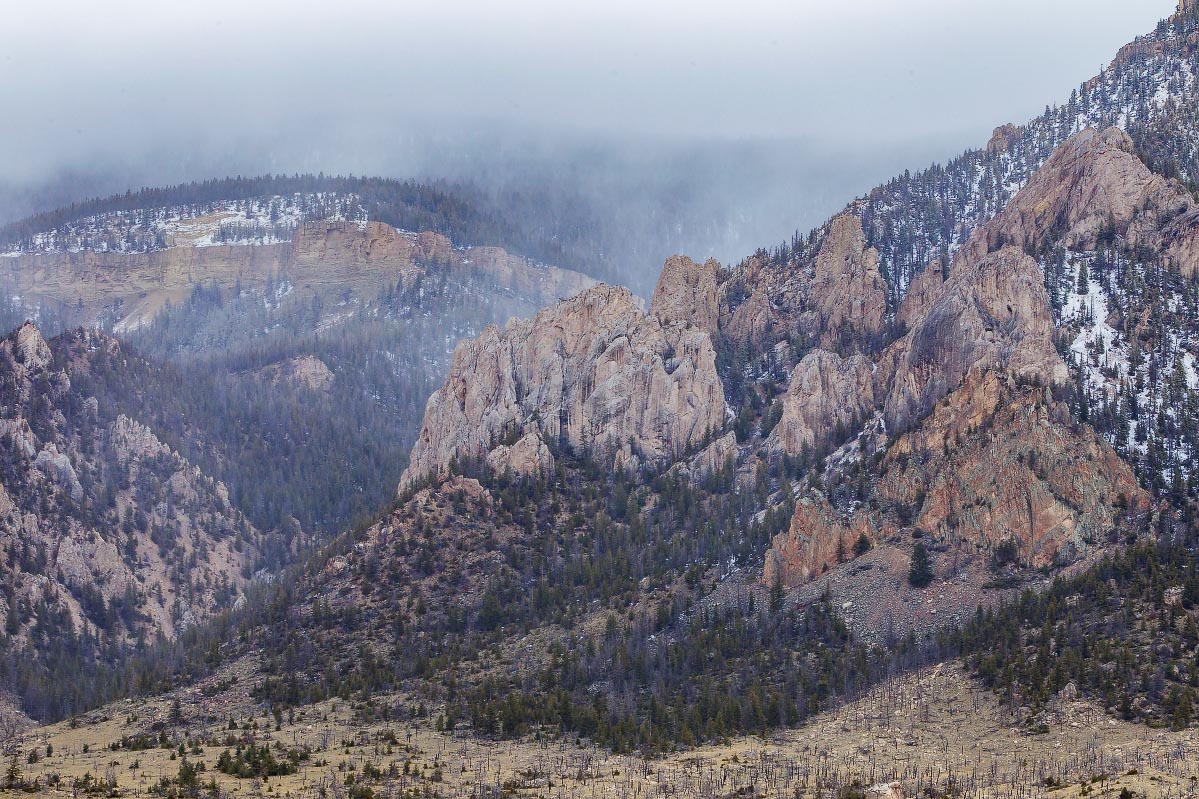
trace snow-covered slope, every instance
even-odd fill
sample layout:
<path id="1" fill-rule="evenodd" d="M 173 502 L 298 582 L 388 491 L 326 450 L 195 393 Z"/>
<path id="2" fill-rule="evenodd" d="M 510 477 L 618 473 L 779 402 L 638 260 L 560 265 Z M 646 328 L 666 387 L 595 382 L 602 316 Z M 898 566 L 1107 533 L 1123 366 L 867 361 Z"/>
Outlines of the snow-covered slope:
<path id="1" fill-rule="evenodd" d="M 36 233 L 8 246 L 0 255 L 11 257 L 29 253 L 102 252 L 141 253 L 181 246 L 203 247 L 217 245 L 271 244 L 290 240 L 301 221 L 315 220 L 368 222 L 366 213 L 357 195 L 326 192 L 311 192 L 194 204 L 179 204 L 165 207 L 103 213 Z"/>

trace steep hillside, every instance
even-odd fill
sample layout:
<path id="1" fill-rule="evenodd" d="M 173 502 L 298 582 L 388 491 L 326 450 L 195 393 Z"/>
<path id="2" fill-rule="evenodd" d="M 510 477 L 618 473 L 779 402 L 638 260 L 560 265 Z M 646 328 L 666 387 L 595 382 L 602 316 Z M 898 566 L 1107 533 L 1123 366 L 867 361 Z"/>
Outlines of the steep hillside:
<path id="1" fill-rule="evenodd" d="M 154 687 L 211 673 L 231 662 L 281 730 L 284 713 L 334 698 L 353 702 L 360 721 L 412 719 L 491 740 L 562 735 L 649 754 L 798 723 L 893 674 L 961 654 L 1008 702 L 1033 735 L 1080 690 L 1128 720 L 1193 725 L 1194 633 L 1195 368 L 1198 215 L 1189 186 L 1197 12 L 1192 5 L 1128 48 L 1069 105 L 1021 128 L 1002 128 L 986 150 L 876 190 L 811 235 L 728 268 L 676 256 L 666 263 L 647 313 L 625 289 L 594 285 L 523 320 L 481 327 L 445 361 L 447 335 L 419 355 L 447 375 L 430 399 L 391 507 L 345 532 L 239 611 L 128 664 L 117 689 L 97 679 L 97 696 L 111 696 L 136 678 Z M 452 319 L 455 297 L 473 297 L 480 321 L 496 267 L 475 250 L 462 252 L 366 222 L 303 223 L 286 246 L 292 269 L 312 265 L 310 277 L 205 300 L 202 292 L 137 329 L 147 346 L 221 370 L 243 384 L 336 394 L 351 372 L 329 346 L 359 331 L 378 354 L 376 330 L 407 330 L 408 319 Z M 324 288 L 384 265 L 394 286 L 336 297 Z M 226 333 L 241 350 L 234 356 L 200 356 Z M 1065 669 L 1049 665 L 1056 651 L 1078 669 L 1072 696 Z M 424 286 L 461 280 L 472 292 L 431 292 Z M 544 270 L 518 263 L 502 285 Z"/>
<path id="2" fill-rule="evenodd" d="M 1186 300 L 1199 228 L 1191 192 L 1117 127 L 1066 132 L 1043 152 L 1023 149 L 1001 203 L 972 202 L 973 214 L 931 266 L 897 277 L 895 250 L 879 245 L 860 203 L 785 252 L 756 255 L 731 270 L 678 258 L 667 262 L 648 316 L 633 310 L 618 290 L 601 288 L 460 347 L 444 387 L 432 397 L 401 493 L 401 508 L 420 519 L 429 509 L 412 491 L 453 492 L 460 473 L 473 476 L 487 498 L 492 479 L 553 488 L 604 478 L 597 489 L 625 498 L 623 515 L 562 517 L 534 512 L 536 491 L 514 502 L 532 526 L 496 537 L 507 563 L 463 571 L 451 560 L 442 565 L 460 611 L 430 627 L 420 614 L 407 621 L 396 642 L 417 630 L 450 637 L 458 692 L 471 697 L 475 726 L 494 712 L 514 724 L 548 723 L 536 659 L 516 662 L 501 677 L 480 663 L 471 676 L 472 638 L 517 619 L 506 614 L 537 592 L 538 574 L 525 572 L 529 537 L 557 528 L 557 556 L 571 562 L 572 539 L 594 546 L 615 531 L 633 541 L 686 549 L 696 512 L 749 549 L 696 551 L 674 571 L 645 573 L 626 624 L 614 617 L 617 638 L 587 645 L 587 655 L 545 685 L 563 685 L 575 710 L 588 694 L 608 696 L 599 722 L 587 730 L 621 746 L 694 736 L 700 717 L 672 715 L 672 708 L 719 707 L 688 689 L 708 679 L 741 696 L 757 690 L 786 724 L 822 701 L 816 685 L 852 685 L 921 649 L 917 642 L 1008 603 L 1022 587 L 1045 589 L 1052 578 L 1086 571 L 1131 543 L 1184 528 L 1195 386 L 1187 349 L 1194 328 Z M 1127 78 L 1144 60 L 1126 49 L 1086 102 L 1146 91 L 1174 114 L 1185 139 L 1190 80 Z M 1190 70 L 1195 13 L 1189 8 L 1158 29 L 1147 52 Z M 788 675 L 778 649 L 802 652 L 804 635 L 836 654 L 820 670 Z M 639 626 L 649 586 L 672 577 L 679 592 L 657 625 Z M 1105 311 L 1101 322 L 1088 308 L 1105 288 L 1145 313 L 1139 321 Z M 1025 135 L 1044 143 L 1036 124 L 1007 132 L 990 149 L 1004 164 Z M 479 550 L 457 514 L 430 522 L 450 541 Z M 1090 424 L 1098 404 L 1104 419 L 1142 413 L 1136 428 Z M 812 613 L 831 613 L 847 624 L 814 632 Z M 370 569 L 369 544 L 344 561 L 349 570 Z M 695 390 L 708 384 L 706 343 L 712 347 L 719 391 Z M 704 636 L 739 642 L 752 666 Z M 1173 297 L 1159 289 L 1133 297 L 1117 288 L 1177 286 Z M 707 665 L 688 660 L 703 639 L 714 657 Z M 687 485 L 687 513 L 671 506 L 680 481 Z M 919 212 L 889 208 L 896 224 L 920 220 Z M 661 346 L 645 326 L 684 337 Z M 503 684 L 537 701 L 504 700 Z M 478 508 L 465 519 L 489 519 L 495 511 Z M 1085 265 L 1114 264 L 1093 277 Z M 736 633 L 723 626 L 740 613 Z M 759 536 L 777 529 L 768 548 Z"/>
<path id="3" fill-rule="evenodd" d="M 1118 127 L 1130 134 L 1137 152 L 1150 167 L 1167 178 L 1177 178 L 1193 189 L 1199 179 L 1199 84 L 1199 9 L 1188 3 L 1174 16 L 1161 22 L 1153 33 L 1140 37 L 1122 49 L 1106 70 L 1080 86 L 1066 102 L 1022 126 L 1000 126 L 985 148 L 968 152 L 945 165 L 896 178 L 850 206 L 862 221 L 869 244 L 877 249 L 894 308 L 903 299 L 912 280 L 934 261 L 945 263 L 970 237 L 973 231 L 1002 210 L 1059 146 L 1084 129 Z"/>
<path id="4" fill-rule="evenodd" d="M 43 666 L 59 674 L 74 661 L 160 634 L 169 636 L 235 603 L 259 562 L 265 544 L 256 528 L 231 504 L 227 489 L 164 444 L 151 430 L 93 391 L 96 384 L 121 371 L 123 379 L 144 382 L 147 374 L 137 366 L 127 368 L 119 343 L 101 334 L 76 332 L 48 342 L 28 323 L 0 341 L 0 444 L 4 471 L 0 478 L 0 548 L 5 552 L 0 579 L 0 614 L 5 620 L 3 669 L 10 685 L 25 693 L 26 709 L 41 714 L 65 710 L 55 699 L 45 705 L 24 681 Z"/>
<path id="5" fill-rule="evenodd" d="M 57 226 L 22 236 L 0 260 L 0 279 L 14 324 L 28 314 L 53 327 L 71 323 L 110 329 L 151 357 L 174 362 L 206 406 L 198 424 L 221 426 L 221 439 L 250 429 L 284 465 L 276 466 L 266 451 L 232 449 L 220 458 L 193 443 L 171 410 L 146 407 L 174 437 L 171 443 L 228 485 L 234 500 L 264 530 L 278 530 L 297 524 L 305 531 L 332 534 L 384 505 L 403 471 L 424 402 L 445 373 L 455 342 L 516 315 L 525 315 L 594 284 L 580 274 L 527 261 L 494 247 L 457 247 L 437 232 L 408 233 L 365 217 L 383 206 L 376 187 L 361 195 L 326 192 L 216 200 L 218 188 L 234 194 L 251 188 L 237 183 L 195 188 L 207 201 L 127 210 L 131 197 L 82 218 L 49 215 L 40 222 Z"/>

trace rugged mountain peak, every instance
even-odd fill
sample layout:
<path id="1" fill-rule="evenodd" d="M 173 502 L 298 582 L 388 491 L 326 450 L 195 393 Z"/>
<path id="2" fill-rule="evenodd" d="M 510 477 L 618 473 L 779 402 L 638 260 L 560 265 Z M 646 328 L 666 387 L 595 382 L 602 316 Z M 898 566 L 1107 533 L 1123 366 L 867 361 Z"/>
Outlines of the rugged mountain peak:
<path id="1" fill-rule="evenodd" d="M 974 368 L 999 369 L 1044 384 L 1065 382 L 1069 373 L 1053 344 L 1054 323 L 1039 264 L 1019 249 L 1008 246 L 975 260 L 961 260 L 909 333 L 886 351 L 880 370 L 886 395 L 884 412 L 889 431 L 908 430 Z"/>
<path id="2" fill-rule="evenodd" d="M 873 367 L 869 359 L 857 354 L 846 359 L 832 352 L 817 349 L 807 354 L 793 370 L 787 391 L 783 396 L 781 418 L 769 435 L 768 445 L 771 450 L 797 456 L 805 447 L 813 448 L 830 443 L 830 438 L 838 426 L 847 432 L 874 412 L 875 405 Z"/>
<path id="3" fill-rule="evenodd" d="M 763 581 L 791 586 L 802 584 L 852 558 L 855 544 L 863 535 L 871 545 L 909 531 L 940 548 L 961 546 L 987 552 L 1007 541 L 1016 561 L 1029 567 L 1063 566 L 1107 547 L 1119 514 L 1144 512 L 1150 503 L 1129 467 L 1092 429 L 1072 423 L 1068 406 L 1054 402 L 1044 388 L 1025 386 L 995 370 L 975 369 L 916 428 L 898 438 L 886 452 L 881 475 L 867 502 L 850 514 L 839 512 L 819 493 L 798 502 L 790 530 L 776 537 L 766 559 Z M 974 557 L 957 564 L 967 581 L 985 581 L 986 559 Z"/>
<path id="4" fill-rule="evenodd" d="M 700 265 L 686 256 L 674 255 L 666 261 L 652 297 L 650 311 L 663 325 L 674 324 L 692 324 L 711 333 L 717 330 L 719 311 L 717 292 L 717 276 L 720 266 L 713 258 Z"/>
<path id="5" fill-rule="evenodd" d="M 1101 234 L 1109 228 L 1137 243 L 1159 246 L 1156 235 L 1164 220 L 1192 210 L 1195 202 L 1181 186 L 1149 170 L 1135 154 L 1132 139 L 1117 127 L 1083 130 L 1057 149 L 1008 205 L 986 228 L 986 236 L 972 238 L 969 257 L 977 257 L 983 247 L 991 251 L 1009 243 L 1030 250 L 1040 246 L 1050 235 L 1072 249 L 1092 250 Z"/>
<path id="6" fill-rule="evenodd" d="M 513 319 L 503 330 L 491 325 L 477 338 L 458 345 L 445 385 L 430 397 L 419 436 L 401 483 L 401 490 L 447 470 L 455 460 L 484 457 L 506 438 L 516 442 L 534 433 L 608 461 L 616 468 L 631 469 L 676 458 L 701 443 L 724 422 L 725 404 L 709 333 L 689 324 L 661 324 L 655 316 L 642 313 L 637 300 L 627 289 L 600 285 L 544 310 L 531 320 Z"/>
<path id="7" fill-rule="evenodd" d="M 806 339 L 823 348 L 844 353 L 872 351 L 884 331 L 887 317 L 887 285 L 880 271 L 878 251 L 867 243 L 861 222 L 855 213 L 845 212 L 832 220 L 800 250 L 785 258 L 761 252 L 743 262 L 724 279 L 719 286 L 721 331 L 727 339 L 748 345 L 748 351 L 760 353 L 780 343 Z"/>
<path id="8" fill-rule="evenodd" d="M 815 274 L 809 297 L 820 314 L 821 343 L 832 348 L 845 335 L 875 336 L 883 329 L 886 313 L 886 284 L 878 268 L 879 258 L 877 250 L 867 246 L 861 222 L 855 214 L 847 213 L 836 217 L 830 224 L 815 259 Z"/>
<path id="9" fill-rule="evenodd" d="M 994 129 L 992 136 L 987 145 L 986 151 L 990 154 L 998 154 L 1006 152 L 1023 137 L 1023 130 L 1014 124 L 1008 123 Z"/>
<path id="10" fill-rule="evenodd" d="M 19 362 L 31 371 L 39 370 L 47 366 L 52 359 L 52 354 L 49 346 L 34 323 L 26 321 L 14 334 L 15 354 Z"/>

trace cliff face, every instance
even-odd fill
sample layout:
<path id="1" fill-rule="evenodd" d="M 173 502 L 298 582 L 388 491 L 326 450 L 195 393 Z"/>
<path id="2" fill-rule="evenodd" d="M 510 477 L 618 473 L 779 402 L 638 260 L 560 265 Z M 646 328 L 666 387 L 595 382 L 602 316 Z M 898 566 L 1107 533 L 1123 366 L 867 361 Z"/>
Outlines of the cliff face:
<path id="1" fill-rule="evenodd" d="M 1011 547 L 1016 562 L 1029 567 L 1063 567 L 1111 545 L 1120 515 L 1147 511 L 1150 499 L 1138 484 L 1129 466 L 1089 428 L 1072 423 L 1068 406 L 1053 402 L 1042 388 L 1024 387 L 993 370 L 975 370 L 914 430 L 900 437 L 886 452 L 878 480 L 862 509 L 847 515 L 834 510 L 822 496 L 800 500 L 789 531 L 776 537 L 767 556 L 763 580 L 789 587 L 800 585 L 851 559 L 860 535 L 872 543 L 907 538 L 913 530 L 934 548 L 966 547 L 969 551 L 987 553 L 1004 543 Z"/>
<path id="2" fill-rule="evenodd" d="M 963 540 L 986 550 L 1006 541 L 1015 541 L 1020 561 L 1033 567 L 1062 566 L 1110 544 L 1119 512 L 1148 510 L 1149 500 L 1127 464 L 1091 428 L 1071 422 L 1069 406 L 1053 401 L 1044 388 L 1023 386 L 993 371 L 975 371 L 915 430 L 899 439 L 888 451 L 877 495 L 882 505 L 905 510 L 912 525 L 938 541 Z"/>
<path id="3" fill-rule="evenodd" d="M 811 303 L 817 310 L 819 320 L 813 331 L 819 331 L 820 345 L 829 348 L 846 339 L 867 340 L 882 333 L 886 311 L 886 286 L 879 269 L 879 256 L 876 250 L 867 247 L 864 233 L 858 217 L 846 214 L 835 218 L 831 223 L 815 260 L 813 281 L 808 291 Z"/>
<path id="4" fill-rule="evenodd" d="M 721 331 L 730 339 L 758 350 L 802 336 L 826 349 L 848 352 L 868 349 L 884 330 L 887 310 L 886 285 L 879 270 L 878 252 L 867 246 L 860 221 L 852 214 L 841 214 L 827 225 L 810 263 L 801 268 L 779 264 L 759 254 L 743 263 L 719 286 Z"/>
<path id="5" fill-rule="evenodd" d="M 771 432 L 767 443 L 772 450 L 794 455 L 801 453 L 805 447 L 812 448 L 829 443 L 834 431 L 839 427 L 846 431 L 857 429 L 857 424 L 873 413 L 875 406 L 873 366 L 868 359 L 858 354 L 847 359 L 823 350 L 816 350 L 804 357 L 791 374 L 788 388 L 782 399 L 782 414 L 779 422 Z"/>
<path id="6" fill-rule="evenodd" d="M 1135 154 L 1132 140 L 1125 132 L 1113 127 L 1101 131 L 1090 129 L 1081 132 L 1059 147 L 1001 213 L 985 227 L 985 235 L 975 235 L 966 247 L 968 258 L 976 259 L 983 253 L 1009 244 L 1032 251 L 1049 238 L 1074 250 L 1092 250 L 1105 230 L 1126 238 L 1131 245 L 1162 249 L 1162 233 L 1169 222 L 1194 210 L 1194 199 L 1181 185 L 1149 170 Z"/>
<path id="7" fill-rule="evenodd" d="M 78 332 L 47 342 L 33 325 L 27 324 L 0 342 L 0 445 L 6 465 L 0 479 L 0 548 L 9 553 L 0 570 L 11 591 L 0 597 L 0 616 L 14 621 L 19 642 L 36 626 L 30 610 L 43 602 L 77 632 L 86 626 L 114 640 L 161 633 L 169 635 L 234 601 L 260 548 L 260 535 L 230 503 L 226 487 L 202 473 L 162 443 L 148 428 L 82 394 L 96 353 L 109 353 L 117 342 L 99 334 Z M 48 616 L 36 623 L 51 624 Z"/>
<path id="8" fill-rule="evenodd" d="M 674 256 L 666 261 L 655 289 L 651 302 L 651 313 L 664 325 L 673 323 L 690 324 L 714 334 L 718 329 L 719 313 L 717 290 L 717 273 L 720 266 L 713 259 L 699 265 L 686 256 Z"/>
<path id="9" fill-rule="evenodd" d="M 407 289 L 423 276 L 447 273 L 457 278 L 473 278 L 524 296 L 544 305 L 594 285 L 594 281 L 576 272 L 531 263 L 492 246 L 456 250 L 445 236 L 431 232 L 407 234 L 380 222 L 305 222 L 298 227 L 291 243 L 173 247 L 144 253 L 97 252 L 93 251 L 41 253 L 0 258 L 0 276 L 24 297 L 77 307 L 88 322 L 111 317 L 118 332 L 135 328 L 151 320 L 167 303 L 180 304 L 197 286 L 260 291 L 284 278 L 304 295 L 331 291 L 359 291 L 394 284 Z"/>
<path id="10" fill-rule="evenodd" d="M 502 330 L 492 325 L 479 338 L 458 345 L 446 383 L 429 399 L 422 428 L 400 487 L 404 488 L 447 469 L 452 460 L 486 455 L 505 436 L 534 433 L 590 453 L 620 468 L 635 468 L 676 458 L 724 424 L 724 399 L 708 332 L 684 323 L 662 324 L 656 316 L 644 314 L 628 290 L 600 285 L 539 313 L 533 320 L 513 320 Z"/>
<path id="11" fill-rule="evenodd" d="M 1067 383 L 1070 373 L 1054 344 L 1055 326 L 1041 265 L 1024 251 L 1050 245 L 1093 250 L 1101 236 L 1117 236 L 1128 245 L 1170 264 L 1171 252 L 1189 265 L 1173 263 L 1184 276 L 1197 265 L 1190 251 L 1197 226 L 1191 198 L 1180 186 L 1151 172 L 1133 155 L 1129 137 L 1115 130 L 1083 132 L 1063 145 L 993 221 L 978 230 L 955 257 L 947 279 L 936 262 L 914 281 L 896 317 L 909 330 L 879 355 L 873 369 L 873 397 L 861 384 L 865 368 L 852 369 L 819 351 L 806 357 L 792 374 L 781 421 L 770 439 L 792 454 L 798 444 L 817 441 L 849 416 L 881 411 L 889 434 L 901 434 L 888 449 L 864 507 L 847 516 L 811 497 L 798 508 L 790 531 L 774 541 L 763 578 L 798 585 L 846 560 L 847 538 L 890 539 L 917 530 L 939 545 L 972 547 L 984 552 L 1010 541 L 1025 566 L 1063 566 L 1106 546 L 1120 514 L 1145 511 L 1149 500 L 1127 465 L 1095 431 L 1071 422 L 1069 406 L 1051 400 L 1047 387 Z"/>
<path id="12" fill-rule="evenodd" d="M 959 259 L 950 277 L 935 294 L 923 316 L 914 322 L 912 330 L 884 353 L 880 366 L 880 395 L 885 396 L 884 413 L 889 431 L 904 431 L 917 422 L 973 368 L 993 368 L 1022 375 L 1046 384 L 1067 381 L 1068 370 L 1053 346 L 1054 323 L 1039 265 L 1033 258 L 1010 246 L 977 259 Z"/>

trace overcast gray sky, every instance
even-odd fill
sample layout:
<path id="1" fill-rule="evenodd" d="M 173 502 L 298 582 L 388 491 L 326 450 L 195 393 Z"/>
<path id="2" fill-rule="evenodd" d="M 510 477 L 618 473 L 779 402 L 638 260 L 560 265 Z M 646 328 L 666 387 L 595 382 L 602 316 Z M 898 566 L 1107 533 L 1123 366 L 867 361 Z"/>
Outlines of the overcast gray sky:
<path id="1" fill-rule="evenodd" d="M 920 140 L 941 142 L 949 154 L 977 142 L 998 122 L 1024 120 L 1059 98 L 1109 60 L 1116 48 L 1172 11 L 1172 0 L 872 0 L 816 2 L 809 0 L 509 0 L 433 0 L 306 2 L 207 0 L 203 3 L 110 1 L 10 0 L 0 25 L 0 172 L 10 183 L 71 166 L 154 153 L 243 151 L 268 154 L 276 167 L 325 165 L 327 171 L 371 171 L 384 148 L 391 165 L 413 137 L 464 132 L 484 135 L 492 127 L 659 137 L 775 137 L 834 143 L 895 146 Z"/>

